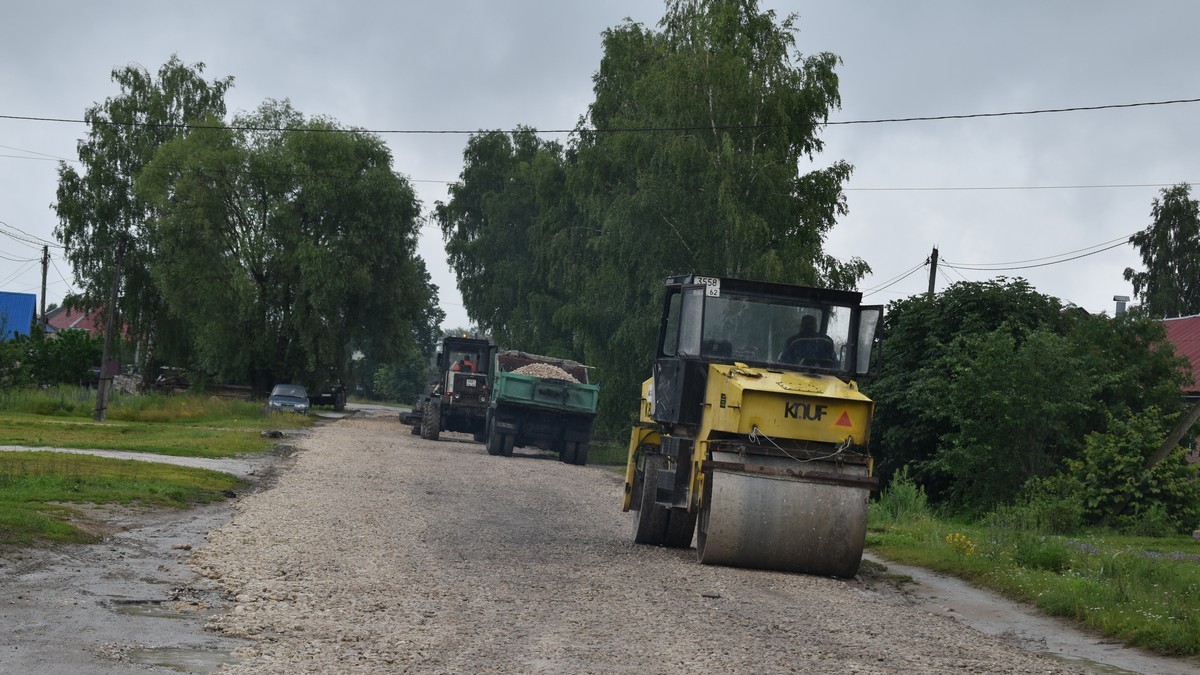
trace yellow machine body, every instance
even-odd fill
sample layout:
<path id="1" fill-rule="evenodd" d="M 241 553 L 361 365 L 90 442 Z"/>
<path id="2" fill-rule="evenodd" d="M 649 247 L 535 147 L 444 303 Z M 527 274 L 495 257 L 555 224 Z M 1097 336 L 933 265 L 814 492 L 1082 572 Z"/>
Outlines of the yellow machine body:
<path id="1" fill-rule="evenodd" d="M 874 403 L 859 390 L 855 377 L 868 371 L 875 329 L 882 317 L 881 307 L 861 307 L 860 293 L 707 277 L 669 277 L 654 376 L 642 383 L 639 420 L 631 432 L 622 509 L 634 512 L 634 542 L 683 548 L 695 543 L 699 562 L 846 577 L 856 575 L 865 542 L 867 505 L 871 491 L 877 488 L 869 446 Z M 787 337 L 802 318 L 821 332 Z"/>

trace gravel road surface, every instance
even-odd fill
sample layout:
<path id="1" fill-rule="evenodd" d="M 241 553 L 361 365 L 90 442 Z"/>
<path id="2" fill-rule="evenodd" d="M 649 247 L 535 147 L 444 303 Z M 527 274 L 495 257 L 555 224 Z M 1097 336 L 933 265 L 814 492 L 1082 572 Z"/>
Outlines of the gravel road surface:
<path id="1" fill-rule="evenodd" d="M 452 433 L 435 442 L 415 437 L 392 416 L 348 418 L 301 438 L 294 465 L 273 489 L 241 498 L 229 523 L 211 532 L 192 560 L 196 569 L 235 599 L 236 606 L 209 620 L 209 628 L 228 638 L 248 639 L 221 673 L 406 673 L 514 672 L 519 673 L 1082 673 L 1074 666 L 1024 651 L 1010 640 L 977 632 L 952 619 L 919 609 L 883 579 L 846 580 L 698 565 L 693 552 L 631 545 L 631 515 L 619 512 L 620 478 L 607 468 L 567 466 L 539 454 L 518 452 L 511 458 L 488 456 L 481 445 Z"/>

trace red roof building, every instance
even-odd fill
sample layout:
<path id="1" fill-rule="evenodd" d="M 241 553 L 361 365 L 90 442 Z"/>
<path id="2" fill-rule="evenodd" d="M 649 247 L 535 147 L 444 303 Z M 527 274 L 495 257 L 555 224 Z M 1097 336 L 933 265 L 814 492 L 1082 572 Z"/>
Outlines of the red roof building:
<path id="1" fill-rule="evenodd" d="M 47 325 L 56 332 L 70 329 L 87 331 L 91 336 L 103 335 L 103 322 L 101 310 L 90 310 L 82 312 L 64 307 L 59 307 L 47 312 Z"/>
<path id="2" fill-rule="evenodd" d="M 1173 345 L 1177 354 L 1187 358 L 1190 363 L 1192 371 L 1192 377 L 1189 383 L 1184 386 L 1183 392 L 1189 399 L 1200 398 L 1200 382 L 1196 381 L 1200 373 L 1200 315 L 1194 316 L 1164 319 L 1163 324 L 1166 330 L 1167 338 Z"/>

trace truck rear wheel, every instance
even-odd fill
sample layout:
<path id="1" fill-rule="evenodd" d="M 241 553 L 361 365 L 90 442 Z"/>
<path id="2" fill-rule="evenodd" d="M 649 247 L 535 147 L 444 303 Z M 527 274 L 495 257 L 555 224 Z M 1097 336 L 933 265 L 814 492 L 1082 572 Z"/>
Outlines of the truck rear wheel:
<path id="1" fill-rule="evenodd" d="M 495 429 L 495 421 L 489 412 L 487 420 L 487 430 L 485 442 L 485 447 L 489 455 L 496 456 L 500 455 L 502 450 L 502 443 L 500 438 Z"/>
<path id="2" fill-rule="evenodd" d="M 430 440 L 438 440 L 440 431 L 440 407 L 436 402 L 431 400 L 423 407 L 420 429 L 420 437 Z"/>
<path id="3" fill-rule="evenodd" d="M 575 446 L 572 463 L 576 465 L 583 466 L 587 464 L 587 459 L 589 451 L 589 444 L 584 442 L 573 444 Z"/>
<path id="4" fill-rule="evenodd" d="M 506 457 L 512 457 L 515 440 L 515 434 L 497 434 L 500 439 L 500 455 Z"/>

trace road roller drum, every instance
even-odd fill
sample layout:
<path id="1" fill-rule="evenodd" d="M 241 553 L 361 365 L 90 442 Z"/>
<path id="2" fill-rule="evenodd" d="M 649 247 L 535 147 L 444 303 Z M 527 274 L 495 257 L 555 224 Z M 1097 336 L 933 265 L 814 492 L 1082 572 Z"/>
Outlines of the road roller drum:
<path id="1" fill-rule="evenodd" d="M 701 563 L 797 572 L 853 578 L 859 566 L 865 538 L 869 489 L 827 484 L 798 479 L 713 470 L 706 478 L 711 484 L 701 508 L 697 541 L 697 555 Z"/>

